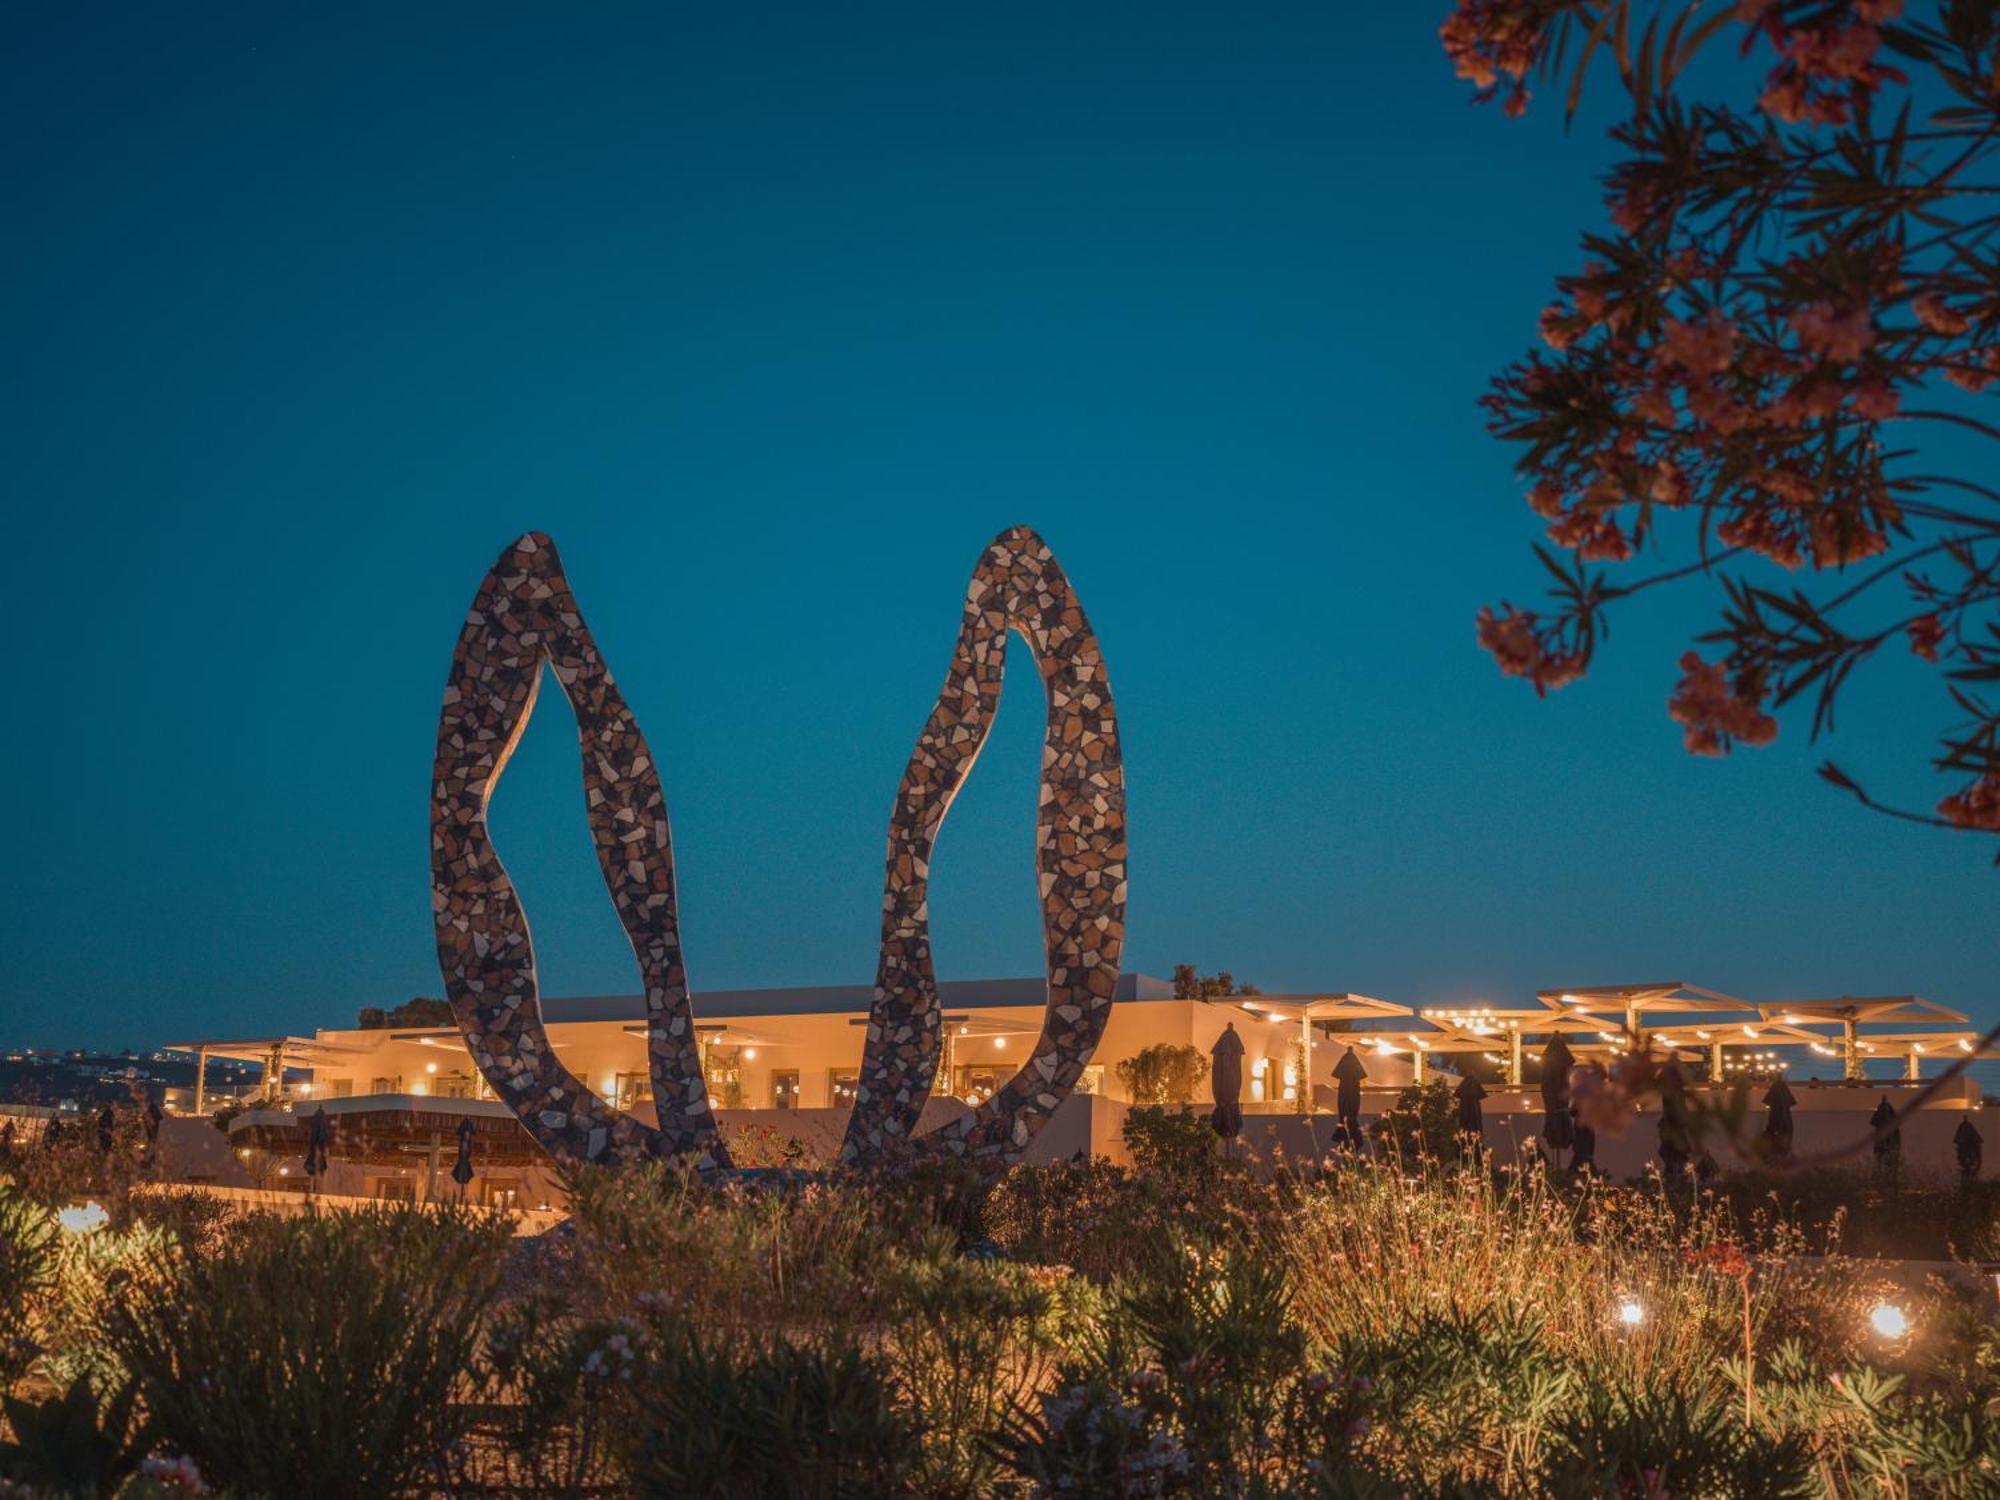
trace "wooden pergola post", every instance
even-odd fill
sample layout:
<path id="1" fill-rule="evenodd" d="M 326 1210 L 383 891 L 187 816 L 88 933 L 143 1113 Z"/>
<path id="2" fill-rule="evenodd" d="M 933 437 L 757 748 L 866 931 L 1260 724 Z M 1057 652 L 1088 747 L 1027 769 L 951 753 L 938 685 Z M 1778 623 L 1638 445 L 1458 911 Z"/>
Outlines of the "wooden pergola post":
<path id="1" fill-rule="evenodd" d="M 199 1046 L 196 1050 L 196 1075 L 194 1097 L 194 1114 L 198 1117 L 205 1116 L 205 1077 L 208 1058 L 208 1048 Z"/>
<path id="2" fill-rule="evenodd" d="M 1522 1035 L 1519 1027 L 1515 1026 L 1510 1032 L 1509 1044 L 1508 1081 L 1511 1087 L 1519 1088 L 1524 1086 L 1524 1072 Z"/>
<path id="3" fill-rule="evenodd" d="M 1843 1053 L 1845 1082 L 1864 1082 L 1866 1077 L 1859 1045 L 1858 1020 L 1852 1016 L 1843 1018 Z"/>

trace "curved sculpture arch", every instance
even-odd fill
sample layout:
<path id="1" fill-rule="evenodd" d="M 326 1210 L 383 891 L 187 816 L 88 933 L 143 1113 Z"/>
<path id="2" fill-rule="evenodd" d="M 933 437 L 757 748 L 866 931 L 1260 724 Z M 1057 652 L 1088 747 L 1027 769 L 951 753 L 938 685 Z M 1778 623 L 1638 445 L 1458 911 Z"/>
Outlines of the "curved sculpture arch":
<path id="1" fill-rule="evenodd" d="M 890 823 L 880 962 L 857 1098 L 841 1159 L 860 1166 L 912 1151 L 962 1157 L 990 1176 L 1016 1161 L 1081 1075 L 1108 1021 L 1122 954 L 1126 892 L 1125 794 L 1116 722 L 1101 652 L 1068 579 L 1041 538 L 1024 526 L 996 537 L 973 572 L 950 670 L 900 783 Z M 507 549 L 480 585 L 455 649 L 439 725 L 432 795 L 433 904 L 441 972 L 453 1010 L 479 1070 L 545 1149 L 566 1160 L 612 1162 L 649 1154 L 685 1157 L 706 1173 L 730 1167 L 703 1080 L 680 942 L 670 828 L 656 764 L 583 619 L 549 538 L 530 532 Z M 1048 697 L 1036 850 L 1050 993 L 1041 1036 L 1022 1070 L 976 1110 L 919 1137 L 912 1133 L 938 1071 L 941 1023 L 928 932 L 928 864 L 938 829 L 984 745 L 999 699 L 1008 633 L 1020 634 L 1034 656 Z M 645 979 L 649 1065 L 659 1123 L 653 1128 L 605 1104 L 557 1060 L 543 1024 L 527 917 L 486 830 L 489 798 L 533 710 L 544 661 L 551 667 L 576 717 L 590 827 L 606 885 Z"/>
<path id="2" fill-rule="evenodd" d="M 986 741 L 999 701 L 1009 632 L 1019 634 L 1035 659 L 1048 698 L 1037 820 L 1037 866 L 1049 991 L 1043 1031 L 1026 1065 L 977 1110 L 919 1138 L 913 1144 L 1001 1168 L 1018 1157 L 1077 1081 L 1101 1037 L 1115 993 L 1123 942 L 1126 893 L 1125 789 L 1116 721 L 1101 650 L 1069 581 L 1044 541 L 1029 528 L 1017 526 L 987 546 L 971 578 L 956 648 L 940 695 L 903 775 L 890 823 L 881 951 L 866 1053 L 842 1159 L 864 1163 L 909 1141 L 938 1070 L 941 1022 L 928 931 L 928 867 L 936 834 Z"/>

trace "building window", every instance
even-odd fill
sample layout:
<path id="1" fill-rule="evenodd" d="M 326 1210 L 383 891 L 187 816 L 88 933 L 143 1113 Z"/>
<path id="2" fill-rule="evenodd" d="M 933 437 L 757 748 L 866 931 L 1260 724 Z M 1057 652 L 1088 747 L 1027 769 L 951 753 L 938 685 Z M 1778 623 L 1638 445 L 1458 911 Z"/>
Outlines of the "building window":
<path id="1" fill-rule="evenodd" d="M 800 1102 L 800 1075 L 797 1069 L 785 1070 L 775 1070 L 771 1073 L 773 1106 L 779 1109 L 796 1109 Z"/>
<path id="2" fill-rule="evenodd" d="M 462 1070 L 438 1075 L 433 1081 L 431 1092 L 438 1097 L 453 1098 L 473 1098 L 473 1079 Z"/>
<path id="3" fill-rule="evenodd" d="M 408 1202 L 416 1201 L 416 1184 L 414 1179 L 402 1177 L 377 1177 L 371 1182 L 371 1196 L 377 1200 Z"/>
<path id="4" fill-rule="evenodd" d="M 829 1074 L 829 1099 L 832 1106 L 838 1108 L 853 1108 L 856 1102 L 858 1086 L 858 1069 L 832 1069 Z"/>
<path id="5" fill-rule="evenodd" d="M 615 1075 L 615 1104 L 620 1109 L 626 1109 L 635 1103 L 649 1101 L 653 1098 L 653 1089 L 650 1074 L 643 1072 L 623 1072 Z"/>
<path id="6" fill-rule="evenodd" d="M 392 1085 L 392 1080 L 386 1076 L 378 1076 L 371 1079 L 368 1091 L 370 1095 L 385 1095 L 395 1091 Z"/>
<path id="7" fill-rule="evenodd" d="M 353 1088 L 353 1080 L 345 1078 L 328 1080 L 325 1086 L 326 1097 L 335 1098 L 347 1098 L 352 1096 Z"/>
<path id="8" fill-rule="evenodd" d="M 520 1207 L 520 1192 L 518 1179 L 502 1178 L 489 1178 L 483 1180 L 481 1191 L 481 1202 L 487 1206 L 501 1209 L 512 1210 Z"/>

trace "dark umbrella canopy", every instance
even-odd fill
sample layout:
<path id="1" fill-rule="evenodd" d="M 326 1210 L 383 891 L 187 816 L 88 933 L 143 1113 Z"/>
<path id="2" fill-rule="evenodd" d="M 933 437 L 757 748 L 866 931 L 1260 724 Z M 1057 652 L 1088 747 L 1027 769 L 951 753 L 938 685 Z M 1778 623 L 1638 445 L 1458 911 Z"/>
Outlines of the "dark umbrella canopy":
<path id="1" fill-rule="evenodd" d="M 115 1130 L 115 1117 L 111 1106 L 107 1104 L 102 1108 L 97 1117 L 97 1142 L 99 1151 L 107 1153 L 113 1148 Z"/>
<path id="2" fill-rule="evenodd" d="M 304 1159 L 304 1170 L 309 1177 L 316 1179 L 327 1170 L 331 1130 L 325 1107 L 321 1104 L 309 1119 L 307 1147 Z"/>
<path id="3" fill-rule="evenodd" d="M 1215 1107 L 1210 1118 L 1214 1131 L 1226 1141 L 1240 1134 L 1243 1119 L 1240 1105 L 1243 1077 L 1244 1044 L 1230 1022 L 1211 1050 L 1211 1092 Z"/>
<path id="4" fill-rule="evenodd" d="M 1336 1107 L 1342 1131 L 1349 1145 L 1359 1147 L 1361 1140 L 1358 1115 L 1361 1101 L 1360 1085 L 1368 1076 L 1353 1048 L 1348 1046 L 1332 1071 L 1338 1083 Z"/>
<path id="5" fill-rule="evenodd" d="M 1588 1172 L 1596 1168 L 1594 1157 L 1597 1135 L 1594 1128 L 1583 1120 L 1576 1106 L 1572 1103 L 1570 1110 L 1572 1133 L 1573 1153 L 1570 1164 L 1573 1171 Z"/>
<path id="6" fill-rule="evenodd" d="M 1662 1073 L 1660 1082 L 1661 1112 L 1658 1128 L 1659 1156 L 1665 1175 L 1676 1179 L 1687 1170 L 1691 1157 L 1692 1136 L 1689 1129 L 1684 1097 L 1685 1083 L 1677 1062 L 1669 1062 Z"/>
<path id="7" fill-rule="evenodd" d="M 1487 1091 L 1477 1079 L 1468 1074 L 1458 1085 L 1455 1091 L 1458 1107 L 1457 1123 L 1459 1131 L 1463 1133 L 1483 1136 L 1483 1113 L 1481 1102 L 1487 1095 Z"/>
<path id="8" fill-rule="evenodd" d="M 1570 1109 L 1570 1074 L 1575 1062 L 1574 1054 L 1558 1033 L 1551 1038 L 1543 1052 L 1540 1085 L 1544 1106 L 1543 1140 L 1552 1148 L 1563 1149 L 1572 1145 L 1574 1137 Z"/>
<path id="9" fill-rule="evenodd" d="M 473 1122 L 469 1117 L 461 1120 L 457 1133 L 458 1147 L 457 1158 L 450 1175 L 463 1189 L 473 1180 L 472 1146 L 475 1129 Z"/>
<path id="10" fill-rule="evenodd" d="M 1873 1147 L 1877 1166 L 1882 1170 L 1893 1171 L 1900 1165 L 1901 1143 L 1900 1126 L 1895 1124 L 1896 1113 L 1885 1097 L 1880 1101 L 1870 1117 L 1871 1128 L 1877 1132 Z"/>
<path id="11" fill-rule="evenodd" d="M 1977 1178 L 1981 1172 L 1983 1164 L 1983 1137 L 1968 1117 L 1961 1120 L 1954 1134 L 1953 1141 L 1957 1161 L 1962 1175 L 1969 1179 Z"/>
<path id="12" fill-rule="evenodd" d="M 1763 1102 L 1767 1108 L 1767 1119 L 1762 1138 L 1770 1143 L 1772 1151 L 1780 1157 L 1789 1156 L 1792 1150 L 1795 1132 L 1792 1113 L 1795 1097 L 1783 1078 L 1779 1076 L 1763 1096 Z"/>

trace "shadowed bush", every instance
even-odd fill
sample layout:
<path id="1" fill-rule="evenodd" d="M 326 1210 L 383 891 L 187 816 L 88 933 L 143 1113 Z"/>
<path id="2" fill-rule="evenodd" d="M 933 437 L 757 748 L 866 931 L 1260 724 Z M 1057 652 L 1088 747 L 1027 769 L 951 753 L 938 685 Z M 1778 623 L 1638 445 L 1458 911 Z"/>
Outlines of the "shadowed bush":
<path id="1" fill-rule="evenodd" d="M 130 1372 L 154 1427 L 168 1449 L 191 1456 L 212 1485 L 241 1494 L 330 1499 L 391 1494 L 415 1482 L 470 1426 L 467 1380 L 510 1232 L 504 1223 L 460 1214 L 400 1209 L 247 1223 L 216 1252 L 198 1257 L 177 1251 L 160 1279 L 112 1302 L 103 1321 L 107 1346 Z"/>

